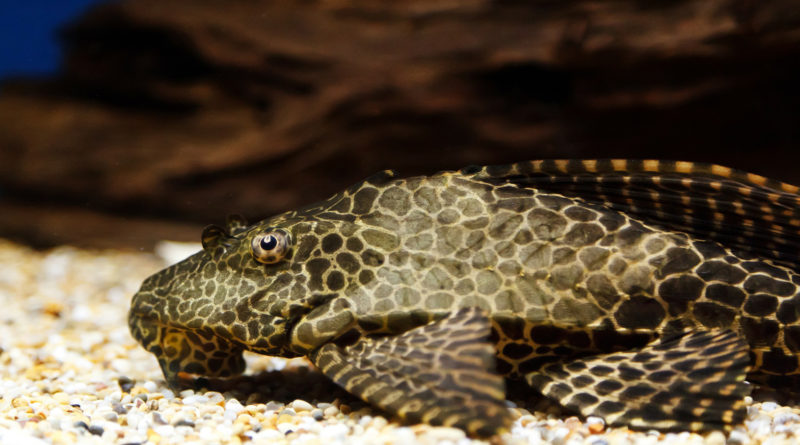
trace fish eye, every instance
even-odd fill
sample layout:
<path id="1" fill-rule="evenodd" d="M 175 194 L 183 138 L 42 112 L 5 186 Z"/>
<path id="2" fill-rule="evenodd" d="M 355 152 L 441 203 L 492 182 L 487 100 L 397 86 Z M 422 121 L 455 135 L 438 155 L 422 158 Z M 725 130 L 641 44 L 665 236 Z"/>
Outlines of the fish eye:
<path id="1" fill-rule="evenodd" d="M 255 235 L 251 242 L 251 253 L 256 261 L 266 264 L 274 264 L 280 261 L 287 256 L 291 248 L 291 235 L 287 231 L 277 228 L 269 228 Z"/>

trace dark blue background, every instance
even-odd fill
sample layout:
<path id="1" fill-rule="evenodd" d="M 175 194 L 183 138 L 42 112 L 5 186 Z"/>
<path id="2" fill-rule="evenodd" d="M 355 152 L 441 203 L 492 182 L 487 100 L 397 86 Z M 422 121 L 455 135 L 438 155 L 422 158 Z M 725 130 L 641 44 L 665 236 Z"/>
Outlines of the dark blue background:
<path id="1" fill-rule="evenodd" d="M 61 57 L 58 39 L 58 29 L 82 14 L 91 5 L 103 0 L 0 0 L 0 79 L 12 76 L 40 76 L 54 73 L 59 66 Z"/>

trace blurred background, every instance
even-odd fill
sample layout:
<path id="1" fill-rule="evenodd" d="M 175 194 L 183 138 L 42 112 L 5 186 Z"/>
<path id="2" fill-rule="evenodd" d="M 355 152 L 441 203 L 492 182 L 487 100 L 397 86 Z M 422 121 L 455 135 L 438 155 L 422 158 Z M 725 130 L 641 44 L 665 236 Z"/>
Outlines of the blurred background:
<path id="1" fill-rule="evenodd" d="M 67 243 L 81 246 L 150 249 L 160 239 L 197 241 L 203 225 L 223 222 L 227 213 L 240 213 L 253 220 L 319 200 L 381 169 L 392 168 L 405 176 L 467 166 L 546 158 L 667 158 L 719 163 L 800 184 L 800 11 L 795 0 L 577 0 L 568 2 L 544 0 L 314 0 L 298 1 L 234 0 L 10 1 L 0 9 L 0 236 L 42 248 Z"/>

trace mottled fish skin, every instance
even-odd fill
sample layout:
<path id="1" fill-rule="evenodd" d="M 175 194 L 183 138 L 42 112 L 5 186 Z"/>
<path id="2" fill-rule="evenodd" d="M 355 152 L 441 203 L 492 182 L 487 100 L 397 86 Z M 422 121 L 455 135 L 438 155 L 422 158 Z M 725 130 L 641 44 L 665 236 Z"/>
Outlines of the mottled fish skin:
<path id="1" fill-rule="evenodd" d="M 768 234 L 763 250 L 745 248 L 766 214 L 742 210 L 733 220 L 721 209 L 718 217 L 687 219 L 674 211 L 695 186 L 686 181 L 676 203 L 660 208 L 659 194 L 645 187 L 645 196 L 621 194 L 614 200 L 597 190 L 589 190 L 596 203 L 566 194 L 580 194 L 580 188 L 561 187 L 562 194 L 547 191 L 546 183 L 586 184 L 633 170 L 656 186 L 671 173 L 721 184 L 735 196 L 734 183 L 767 209 L 793 205 L 794 187 L 717 166 L 646 161 L 541 161 L 494 167 L 476 167 L 429 176 L 398 179 L 389 171 L 375 175 L 320 203 L 247 226 L 239 217 L 230 220 L 227 229 L 206 229 L 202 251 L 147 278 L 133 299 L 129 319 L 132 335 L 158 358 L 169 384 L 177 384 L 179 372 L 224 377 L 243 372 L 242 350 L 285 357 L 319 354 L 322 347 L 345 338 L 400 335 L 466 308 L 478 308 L 488 316 L 496 357 L 496 370 L 505 376 L 530 379 L 546 374 L 548 364 L 568 363 L 570 358 L 637 350 L 691 332 L 730 332 L 748 344 L 750 378 L 761 381 L 800 374 L 797 355 L 800 348 L 800 279 L 786 250 L 793 245 L 792 214 L 776 209 L 773 217 L 788 221 Z M 277 229 L 291 240 L 291 250 L 272 265 L 255 261 L 251 240 Z M 721 333 L 683 342 L 687 348 L 697 347 L 730 338 Z M 655 427 L 703 429 L 702 421 L 677 424 L 662 420 Z M 751 223 L 733 236 L 721 232 L 732 222 L 748 219 Z M 714 198 L 682 203 L 697 216 Z M 621 406 L 614 415 L 636 426 Z M 658 214 L 678 216 L 680 221 L 658 220 Z M 727 413 L 722 421 L 740 421 L 742 416 Z M 740 353 L 724 357 L 740 364 Z M 560 182 L 552 180 L 554 171 L 564 173 Z"/>

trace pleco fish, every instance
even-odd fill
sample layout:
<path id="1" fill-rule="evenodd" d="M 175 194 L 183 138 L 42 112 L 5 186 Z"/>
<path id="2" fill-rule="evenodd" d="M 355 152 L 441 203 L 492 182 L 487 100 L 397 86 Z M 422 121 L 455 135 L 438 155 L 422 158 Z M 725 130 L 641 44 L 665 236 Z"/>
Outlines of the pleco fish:
<path id="1" fill-rule="evenodd" d="M 604 418 L 608 424 L 648 429 L 704 431 L 729 428 L 744 420 L 748 381 L 797 389 L 800 343 L 799 251 L 800 199 L 795 186 L 715 165 L 645 160 L 552 160 L 474 168 L 398 180 L 392 171 L 381 172 L 320 203 L 248 225 L 239 217 L 230 217 L 226 228 L 208 226 L 202 234 L 203 250 L 147 278 L 133 299 L 128 320 L 133 337 L 157 357 L 168 384 L 180 387 L 195 376 L 226 377 L 243 372 L 242 350 L 284 357 L 306 356 L 327 376 L 353 394 L 404 420 L 457 427 L 477 436 L 490 436 L 509 427 L 503 377 L 519 378 L 570 410 Z"/>

